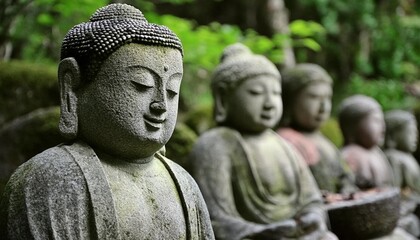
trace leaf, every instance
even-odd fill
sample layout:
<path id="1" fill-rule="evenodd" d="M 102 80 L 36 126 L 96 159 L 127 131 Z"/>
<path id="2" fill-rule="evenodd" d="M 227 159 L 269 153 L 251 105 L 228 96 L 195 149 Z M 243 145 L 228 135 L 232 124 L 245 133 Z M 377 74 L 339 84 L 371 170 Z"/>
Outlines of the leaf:
<path id="1" fill-rule="evenodd" d="M 295 40 L 294 45 L 297 46 L 306 47 L 314 51 L 319 51 L 321 50 L 321 46 L 314 40 L 310 38 L 305 38 L 303 39 Z"/>
<path id="2" fill-rule="evenodd" d="M 54 21 L 53 17 L 50 15 L 46 13 L 41 13 L 37 18 L 37 22 L 42 25 L 50 26 L 53 25 Z"/>

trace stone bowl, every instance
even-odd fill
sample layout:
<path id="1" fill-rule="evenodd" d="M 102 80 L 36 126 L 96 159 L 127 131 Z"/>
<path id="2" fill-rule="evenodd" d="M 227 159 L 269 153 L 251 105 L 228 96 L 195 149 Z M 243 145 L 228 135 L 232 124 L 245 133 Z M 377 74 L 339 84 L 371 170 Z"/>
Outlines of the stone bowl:
<path id="1" fill-rule="evenodd" d="M 361 192 L 357 198 L 350 200 L 340 201 L 326 204 L 330 222 L 331 231 L 336 234 L 340 240 L 351 239 L 356 239 L 360 240 L 365 239 L 369 239 L 384 236 L 390 234 L 396 226 L 399 218 L 400 192 L 398 188 L 389 188 L 387 189 L 377 189 L 368 193 Z"/>

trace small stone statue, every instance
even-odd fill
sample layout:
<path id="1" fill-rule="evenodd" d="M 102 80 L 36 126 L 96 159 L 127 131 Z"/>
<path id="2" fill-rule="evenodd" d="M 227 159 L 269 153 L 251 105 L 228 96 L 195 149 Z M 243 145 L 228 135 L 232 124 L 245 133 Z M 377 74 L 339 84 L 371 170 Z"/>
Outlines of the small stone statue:
<path id="1" fill-rule="evenodd" d="M 378 102 L 373 98 L 363 95 L 354 95 L 344 100 L 341 104 L 338 115 L 339 119 L 339 123 L 344 137 L 344 146 L 341 151 L 343 157 L 355 175 L 355 179 L 356 185 L 362 190 L 366 190 L 374 188 L 379 189 L 391 187 L 395 186 L 394 178 L 391 166 L 383 151 L 380 148 L 384 142 L 385 134 L 385 124 L 382 109 Z M 400 227 L 396 227 L 391 234 L 378 238 L 374 240 L 414 240 L 416 238 Z"/>
<path id="2" fill-rule="evenodd" d="M 194 147 L 190 156 L 193 175 L 199 185 L 208 206 L 216 238 L 233 240 L 242 239 L 336 239 L 335 235 L 327 231 L 321 195 L 306 164 L 285 140 L 271 130 L 281 118 L 282 108 L 280 75 L 275 66 L 264 57 L 252 54 L 248 48 L 238 43 L 226 48 L 221 58 L 221 62 L 215 70 L 212 81 L 212 89 L 214 97 L 214 115 L 218 126 L 202 134 Z"/>
<path id="3" fill-rule="evenodd" d="M 163 156 L 161 150 L 174 130 L 176 120 L 180 85 L 183 73 L 182 56 L 182 46 L 177 36 L 166 27 L 148 23 L 139 9 L 125 4 L 112 4 L 97 10 L 88 22 L 77 25 L 69 31 L 63 42 L 58 74 L 61 98 L 61 112 L 60 131 L 69 138 L 69 142 L 49 149 L 37 155 L 19 167 L 9 180 L 2 199 L 0 211 L 0 236 L 6 239 L 214 239 L 209 216 L 204 201 L 196 183 L 186 171 Z"/>
<path id="4" fill-rule="evenodd" d="M 294 67 L 286 70 L 282 73 L 282 80 L 284 111 L 284 116 L 278 133 L 287 140 L 294 145 L 296 149 L 300 152 L 310 169 L 320 189 L 327 193 L 351 193 L 357 191 L 357 187 L 354 184 L 354 179 L 347 165 L 341 157 L 339 152 L 332 142 L 323 135 L 320 131 L 321 125 L 330 117 L 332 92 L 332 79 L 325 70 L 318 65 L 314 64 L 299 64 Z"/>
<path id="5" fill-rule="evenodd" d="M 360 189 L 365 190 L 371 188 L 393 186 L 394 182 L 391 166 L 383 152 L 380 148 L 384 142 L 385 130 L 384 116 L 381 107 L 377 101 L 370 97 L 362 95 L 354 95 L 344 100 L 341 104 L 339 111 L 339 122 L 344 138 L 344 145 L 341 151 L 342 155 L 355 175 L 355 180 L 356 184 Z"/>
<path id="6" fill-rule="evenodd" d="M 400 210 L 401 218 L 399 222 L 399 226 L 405 229 L 405 230 L 418 237 L 420 233 L 419 219 L 413 213 L 418 205 L 420 204 L 420 167 L 416 160 L 412 154 L 417 148 L 418 135 L 417 122 L 413 114 L 409 112 L 401 110 L 394 110 L 385 113 L 386 131 L 384 149 L 385 147 L 385 153 L 389 160 L 393 169 L 396 184 L 401 190 L 401 197 L 402 201 Z"/>

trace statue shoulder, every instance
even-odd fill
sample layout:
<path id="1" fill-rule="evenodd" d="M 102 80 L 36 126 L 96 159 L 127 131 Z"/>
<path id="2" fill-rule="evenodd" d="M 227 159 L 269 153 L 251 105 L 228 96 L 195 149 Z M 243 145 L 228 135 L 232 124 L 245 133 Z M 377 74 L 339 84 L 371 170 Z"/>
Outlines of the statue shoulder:
<path id="1" fill-rule="evenodd" d="M 203 133 L 198 139 L 196 145 L 200 145 L 202 144 L 207 145 L 211 144 L 212 145 L 224 145 L 228 142 L 236 141 L 240 141 L 242 139 L 241 134 L 237 131 L 233 129 L 226 127 L 215 127 Z"/>
<path id="2" fill-rule="evenodd" d="M 9 180 L 8 187 L 13 188 L 20 188 L 17 186 L 25 187 L 27 181 L 36 179 L 38 182 L 37 187 L 42 188 L 47 188 L 52 187 L 53 183 L 57 183 L 69 181 L 74 181 L 74 179 L 79 177 L 83 178 L 83 174 L 79 167 L 70 154 L 61 146 L 57 146 L 46 150 L 36 155 L 20 166 L 18 167 Z"/>
<path id="3" fill-rule="evenodd" d="M 216 127 L 205 132 L 200 136 L 193 147 L 190 155 L 190 159 L 192 162 L 199 161 L 199 162 L 208 161 L 214 162 L 215 161 L 222 161 L 221 156 L 229 156 L 237 150 L 242 148 L 243 139 L 240 133 L 233 129 L 225 127 Z"/>

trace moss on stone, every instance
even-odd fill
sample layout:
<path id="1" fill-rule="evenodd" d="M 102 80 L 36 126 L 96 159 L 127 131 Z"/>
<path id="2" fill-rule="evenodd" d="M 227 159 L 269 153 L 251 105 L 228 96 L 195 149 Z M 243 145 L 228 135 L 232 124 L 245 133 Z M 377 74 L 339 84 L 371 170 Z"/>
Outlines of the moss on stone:
<path id="1" fill-rule="evenodd" d="M 179 122 L 176 126 L 173 134 L 166 146 L 166 156 L 170 159 L 176 162 L 183 167 L 188 170 L 189 168 L 188 160 L 188 156 L 191 151 L 194 144 L 197 139 L 197 134 L 189 127 L 186 124 Z"/>
<path id="2" fill-rule="evenodd" d="M 333 142 L 333 144 L 339 148 L 342 146 L 344 140 L 337 120 L 334 118 L 330 118 L 330 119 L 326 121 L 323 125 L 320 130 L 329 140 Z"/>
<path id="3" fill-rule="evenodd" d="M 19 61 L 0 62 L 0 126 L 9 121 L 21 115 L 26 114 L 38 108 L 59 105 L 59 96 L 56 67 Z"/>
<path id="4" fill-rule="evenodd" d="M 186 125 L 187 125 L 198 135 L 211 128 L 215 126 L 215 122 L 213 119 L 213 106 L 210 104 L 206 105 L 201 105 L 196 107 L 190 111 L 185 115 L 185 119 L 184 121 Z"/>

